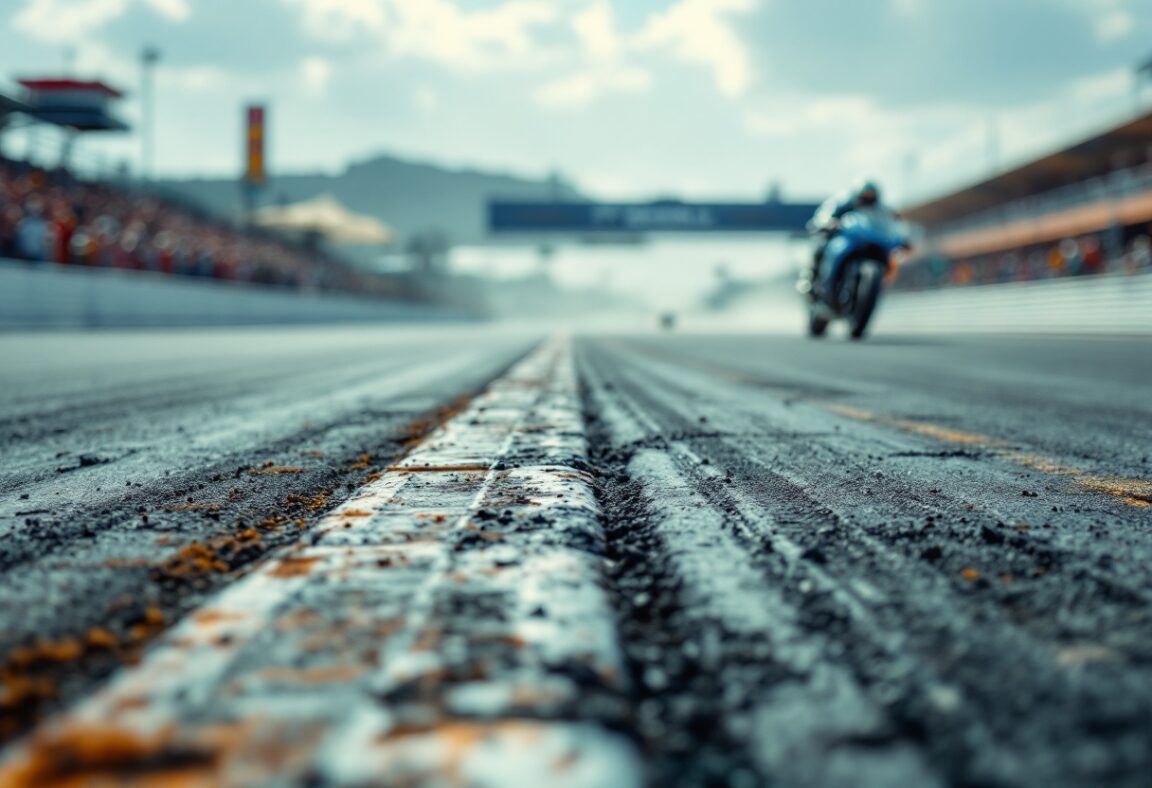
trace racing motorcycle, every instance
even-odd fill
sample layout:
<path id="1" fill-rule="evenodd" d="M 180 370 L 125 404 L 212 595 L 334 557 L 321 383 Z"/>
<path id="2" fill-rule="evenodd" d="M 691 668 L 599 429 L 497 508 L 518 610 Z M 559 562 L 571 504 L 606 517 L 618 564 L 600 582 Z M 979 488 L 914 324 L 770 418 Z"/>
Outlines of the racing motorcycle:
<path id="1" fill-rule="evenodd" d="M 909 249 L 909 240 L 901 224 L 890 212 L 882 210 L 858 210 L 845 214 L 839 221 L 839 230 L 828 242 L 822 260 L 819 281 L 814 284 L 809 300 L 808 329 L 811 336 L 822 337 L 833 320 L 842 319 L 848 321 L 850 335 L 854 340 L 863 338 L 877 306 L 885 279 L 890 270 L 892 256 L 898 249 Z"/>

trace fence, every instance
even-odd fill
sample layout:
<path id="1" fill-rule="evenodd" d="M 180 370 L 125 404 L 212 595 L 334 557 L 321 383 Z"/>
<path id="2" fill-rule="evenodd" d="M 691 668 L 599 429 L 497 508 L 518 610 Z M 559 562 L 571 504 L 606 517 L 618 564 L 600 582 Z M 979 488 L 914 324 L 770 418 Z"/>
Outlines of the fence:
<path id="1" fill-rule="evenodd" d="M 310 294 L 231 282 L 196 280 L 137 271 L 97 270 L 51 264 L 0 260 L 0 329 L 286 324 L 391 321 L 464 320 L 461 314 L 430 305 L 326 294 Z"/>

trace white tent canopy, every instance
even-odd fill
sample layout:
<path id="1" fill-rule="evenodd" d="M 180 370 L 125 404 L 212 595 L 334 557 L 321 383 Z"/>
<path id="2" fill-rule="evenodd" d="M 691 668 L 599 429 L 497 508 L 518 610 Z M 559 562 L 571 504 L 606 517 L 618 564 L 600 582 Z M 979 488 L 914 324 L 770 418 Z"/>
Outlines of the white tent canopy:
<path id="1" fill-rule="evenodd" d="M 319 235 L 332 243 L 343 244 L 383 244 L 389 242 L 394 236 L 392 229 L 374 217 L 352 212 L 329 192 L 301 202 L 280 206 L 270 206 L 259 209 L 254 213 L 253 220 L 257 226 L 280 231 Z"/>

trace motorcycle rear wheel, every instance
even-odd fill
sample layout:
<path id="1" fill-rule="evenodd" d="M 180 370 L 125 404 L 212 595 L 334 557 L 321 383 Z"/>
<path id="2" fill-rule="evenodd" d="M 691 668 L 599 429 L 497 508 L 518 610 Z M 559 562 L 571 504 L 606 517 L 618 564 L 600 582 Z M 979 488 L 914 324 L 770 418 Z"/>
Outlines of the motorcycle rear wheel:
<path id="1" fill-rule="evenodd" d="M 810 307 L 808 322 L 808 333 L 810 337 L 819 338 L 824 336 L 829 324 L 829 320 L 816 314 L 815 310 Z"/>

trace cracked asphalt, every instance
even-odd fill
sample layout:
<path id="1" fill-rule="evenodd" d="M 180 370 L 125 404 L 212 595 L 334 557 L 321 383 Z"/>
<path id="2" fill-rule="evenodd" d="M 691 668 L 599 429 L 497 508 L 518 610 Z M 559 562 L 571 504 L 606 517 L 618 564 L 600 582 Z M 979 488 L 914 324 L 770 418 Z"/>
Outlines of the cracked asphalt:
<path id="1" fill-rule="evenodd" d="M 573 339 L 573 382 L 514 380 L 504 387 L 578 387 L 586 435 L 565 431 L 565 467 L 588 469 L 600 522 L 554 536 L 591 570 L 610 605 L 601 648 L 619 650 L 624 675 L 547 714 L 626 737 L 652 785 L 1146 785 L 1152 766 L 1152 343 L 1145 338 L 883 337 L 860 343 L 733 335 L 588 335 Z M 149 642 L 277 549 L 292 545 L 357 489 L 371 485 L 536 345 L 538 336 L 478 329 L 329 330 L 14 336 L 0 338 L 0 572 L 0 739 L 91 693 L 116 666 L 138 660 Z M 493 576 L 486 568 L 473 581 L 493 599 L 492 611 L 452 617 L 451 661 L 468 680 L 479 680 L 491 658 L 469 652 L 469 627 L 504 626 L 500 648 L 522 649 L 519 626 L 497 606 Z M 495 491 L 522 466 L 515 452 L 446 466 Z M 499 545 L 480 538 L 461 540 L 452 560 L 487 568 Z M 479 529 L 515 521 L 482 507 L 471 515 Z M 503 494 L 538 531 L 532 499 Z M 422 684 L 428 704 L 451 710 L 440 688 Z M 517 435 L 552 429 L 537 415 Z"/>

